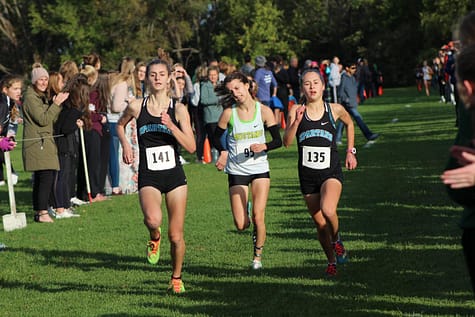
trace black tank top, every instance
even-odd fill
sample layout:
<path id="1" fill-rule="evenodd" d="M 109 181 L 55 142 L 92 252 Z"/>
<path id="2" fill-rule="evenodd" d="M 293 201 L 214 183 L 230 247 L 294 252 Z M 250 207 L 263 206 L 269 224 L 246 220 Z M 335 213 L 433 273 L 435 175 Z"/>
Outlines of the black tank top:
<path id="1" fill-rule="evenodd" d="M 161 117 L 156 117 L 150 114 L 147 109 L 148 97 L 145 97 L 142 103 L 142 108 L 137 120 L 137 128 L 139 148 L 139 171 L 154 170 L 160 169 L 160 164 L 170 164 L 169 160 L 174 156 L 175 166 L 179 165 L 178 143 L 172 133 L 162 122 Z M 174 124 L 178 126 L 178 123 L 175 116 L 175 103 L 171 98 L 167 112 Z M 171 146 L 174 153 L 159 151 L 151 152 L 147 150 L 163 146 Z M 157 164 L 154 169 L 151 166 L 152 164 Z"/>
<path id="2" fill-rule="evenodd" d="M 331 112 L 331 109 L 328 103 L 324 103 L 325 111 L 320 119 L 314 121 L 309 118 L 306 111 L 298 127 L 296 135 L 299 152 L 299 161 L 298 166 L 300 171 L 317 171 L 328 170 L 333 168 L 339 166 L 339 160 L 336 142 L 336 124 Z"/>

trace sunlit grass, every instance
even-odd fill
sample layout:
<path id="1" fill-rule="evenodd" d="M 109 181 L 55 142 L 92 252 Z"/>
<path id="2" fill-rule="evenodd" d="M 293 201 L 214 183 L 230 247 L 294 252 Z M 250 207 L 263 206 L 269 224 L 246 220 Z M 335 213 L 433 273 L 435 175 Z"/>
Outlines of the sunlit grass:
<path id="1" fill-rule="evenodd" d="M 450 202 L 438 178 L 448 158 L 448 149 L 456 133 L 453 106 L 439 104 L 436 97 L 426 98 L 412 88 L 385 89 L 385 96 L 369 100 L 360 106 L 360 111 L 371 129 L 382 134 L 375 144 L 368 147 L 360 131 L 356 128 L 358 169 L 346 173 L 339 209 L 341 234 L 350 253 L 350 263 L 339 267 L 339 277 L 329 280 L 323 276 L 326 260 L 317 240 L 314 226 L 308 215 L 299 190 L 296 166 L 297 155 L 295 145 L 269 153 L 272 183 L 266 216 L 268 235 L 263 255 L 264 271 L 257 273 L 247 269 L 252 256 L 251 232 L 237 233 L 232 222 L 227 189 L 227 177 L 210 165 L 189 164 L 184 167 L 190 184 L 185 234 L 187 249 L 183 276 L 188 292 L 182 297 L 167 296 L 165 291 L 172 270 L 168 239 L 162 240 L 160 265 L 154 267 L 147 264 L 144 255 L 147 234 L 136 195 L 116 197 L 108 201 L 80 208 L 81 218 L 56 221 L 53 225 L 32 223 L 30 174 L 20 170 L 20 183 L 15 187 L 18 209 L 28 215 L 28 228 L 7 233 L 0 230 L 0 241 L 9 247 L 0 254 L 0 316 L 470 316 L 475 312 L 475 305 L 460 245 L 460 231 L 457 226 L 461 208 Z M 4 214 L 9 211 L 6 187 L 0 187 L 0 210 Z M 16 149 L 12 154 L 15 169 L 21 170 L 21 152 Z M 194 156 L 185 154 L 187 160 L 194 162 Z M 163 230 L 164 238 L 167 233 L 165 216 Z"/>

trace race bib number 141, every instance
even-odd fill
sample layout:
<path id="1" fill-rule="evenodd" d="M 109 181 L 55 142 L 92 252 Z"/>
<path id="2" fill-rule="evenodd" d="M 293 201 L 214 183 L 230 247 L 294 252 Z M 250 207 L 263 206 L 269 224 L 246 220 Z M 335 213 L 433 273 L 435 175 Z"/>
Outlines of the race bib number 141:
<path id="1" fill-rule="evenodd" d="M 175 152 L 172 146 L 168 145 L 159 146 L 146 149 L 147 165 L 148 169 L 153 171 L 166 170 L 174 168 L 176 166 L 175 162 Z"/>

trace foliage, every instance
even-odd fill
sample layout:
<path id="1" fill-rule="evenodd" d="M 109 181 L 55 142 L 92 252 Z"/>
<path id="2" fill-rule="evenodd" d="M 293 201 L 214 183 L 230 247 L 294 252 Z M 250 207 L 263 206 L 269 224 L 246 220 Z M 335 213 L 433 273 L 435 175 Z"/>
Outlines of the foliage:
<path id="1" fill-rule="evenodd" d="M 110 200 L 79 208 L 80 218 L 58 220 L 53 224 L 37 224 L 32 221 L 31 200 L 31 175 L 21 169 L 21 148 L 11 152 L 13 164 L 20 176 L 15 192 L 18 211 L 27 213 L 27 228 L 10 232 L 0 231 L 0 241 L 8 247 L 0 253 L 0 310 L 2 316 L 345 316 L 472 316 L 475 305 L 460 245 L 460 231 L 457 227 L 461 209 L 449 201 L 439 177 L 445 165 L 455 133 L 453 108 L 438 103 L 437 97 L 428 98 L 413 87 L 386 90 L 383 96 L 367 100 L 360 110 L 368 125 L 382 135 L 373 146 L 366 147 L 363 135 L 356 129 L 358 169 L 344 172 L 345 179 L 338 210 L 342 237 L 350 255 L 350 262 L 340 267 L 336 279 L 324 279 L 325 257 L 318 242 L 314 226 L 306 210 L 298 184 L 295 141 L 291 147 L 270 151 L 271 185 L 266 212 L 267 239 L 263 256 L 264 270 L 258 274 L 247 269 L 252 256 L 251 230 L 236 232 L 229 207 L 227 177 L 210 164 L 187 164 L 185 170 L 189 186 L 185 233 L 187 248 L 183 276 L 187 291 L 183 296 L 167 296 L 165 292 L 171 272 L 166 212 L 162 229 L 161 260 L 156 267 L 145 262 L 145 248 L 147 236 L 137 195 L 115 196 Z M 0 190 L 0 212 L 9 213 L 7 189 L 4 185 Z M 184 154 L 186 159 L 192 162 L 193 156 Z"/>
<path id="2" fill-rule="evenodd" d="M 255 12 L 255 15 L 251 21 L 251 25 L 243 25 L 244 33 L 238 43 L 243 46 L 243 52 L 251 54 L 255 56 L 262 55 L 267 56 L 282 52 L 286 52 L 289 50 L 288 43 L 283 42 L 281 28 L 279 28 L 283 14 L 274 6 L 270 0 L 263 1 L 255 1 L 251 10 L 251 12 Z"/>
<path id="3" fill-rule="evenodd" d="M 144 2 L 140 0 L 100 1 L 81 1 L 76 3 L 66 0 L 58 0 L 57 3 L 41 6 L 33 4 L 30 8 L 31 25 L 33 34 L 39 36 L 38 47 L 44 49 L 39 54 L 43 60 L 52 61 L 55 65 L 70 58 L 79 64 L 83 55 L 93 51 L 99 53 L 104 58 L 104 67 L 108 69 L 115 69 L 122 56 L 145 57 L 151 56 L 156 49 L 156 43 L 148 43 L 149 32 L 147 32 L 147 25 L 143 24 L 142 17 L 145 13 L 147 8 Z"/>
<path id="4" fill-rule="evenodd" d="M 460 18 L 467 12 L 475 9 L 474 1 L 466 0 L 424 0 L 423 2 L 426 9 L 421 12 L 421 23 L 427 35 L 428 39 L 433 41 L 432 44 L 439 48 L 441 43 L 436 40 L 439 38 L 451 38 L 452 34 L 455 30 Z"/>
<path id="5" fill-rule="evenodd" d="M 103 0 L 70 1 L 66 0 L 0 0 L 0 71 L 27 74 L 33 61 L 39 61 L 55 70 L 64 60 L 71 59 L 80 62 L 82 56 L 92 51 L 99 53 L 103 58 L 103 66 L 107 69 L 115 69 L 124 55 L 146 60 L 156 56 L 157 47 L 161 47 L 170 52 L 173 58 L 191 68 L 210 58 L 225 57 L 230 60 L 242 62 L 244 54 L 248 53 L 252 56 L 278 54 L 287 58 L 294 54 L 302 59 L 319 60 L 337 55 L 343 60 L 365 57 L 371 62 L 377 64 L 385 76 L 385 83 L 395 85 L 413 82 L 412 68 L 423 59 L 429 59 L 437 53 L 437 49 L 452 38 L 452 31 L 459 18 L 475 8 L 470 0 L 400 0 L 360 0 L 356 1 L 336 0 L 303 0 L 299 1 L 269 0 L 182 0 L 178 1 L 128 0 L 107 1 Z"/>

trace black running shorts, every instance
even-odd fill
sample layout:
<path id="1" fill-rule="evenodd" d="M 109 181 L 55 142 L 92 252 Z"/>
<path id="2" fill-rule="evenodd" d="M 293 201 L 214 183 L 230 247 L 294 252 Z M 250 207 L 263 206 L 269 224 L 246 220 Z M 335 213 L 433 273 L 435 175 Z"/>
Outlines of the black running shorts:
<path id="1" fill-rule="evenodd" d="M 253 180 L 261 178 L 270 178 L 270 172 L 266 172 L 264 173 L 249 175 L 238 175 L 228 174 L 228 179 L 229 187 L 235 186 L 238 185 L 243 185 L 248 186 Z"/>
<path id="2" fill-rule="evenodd" d="M 149 171 L 147 170 L 139 172 L 138 186 L 139 190 L 143 187 L 148 186 L 153 187 L 157 189 L 162 193 L 167 193 L 180 186 L 187 184 L 187 180 L 183 169 L 181 165 L 179 165 L 171 169 L 163 171 Z"/>

